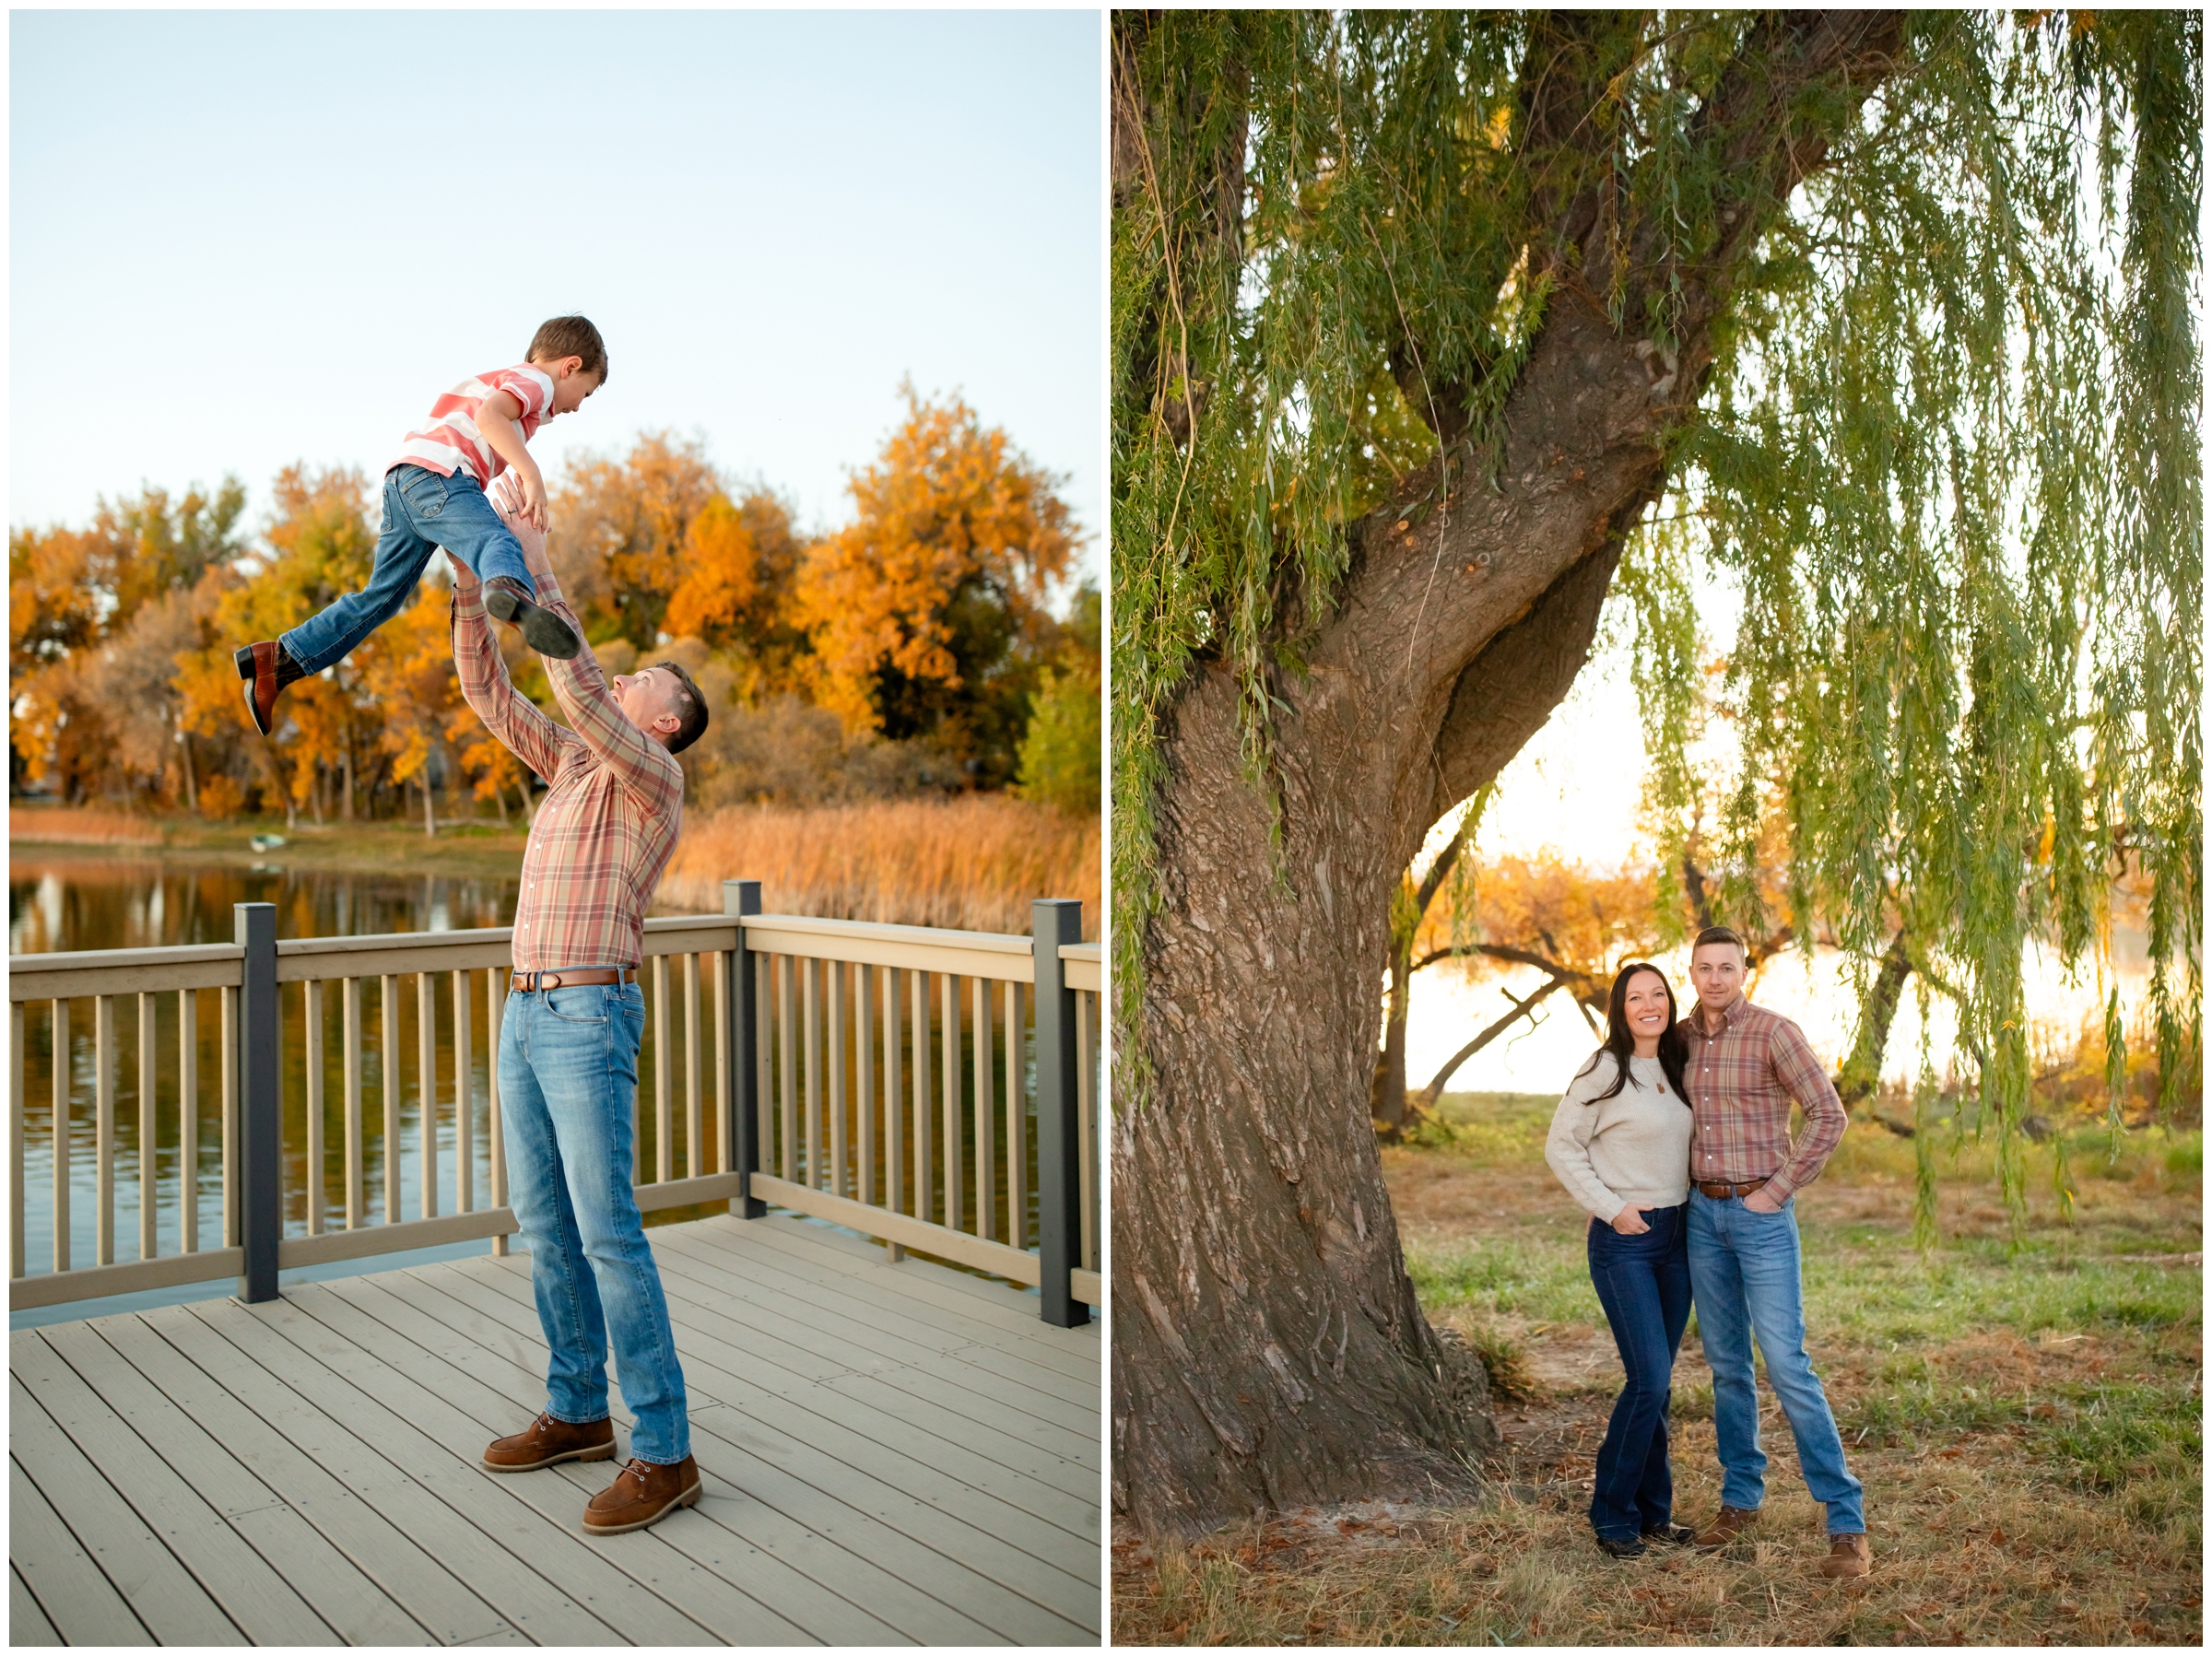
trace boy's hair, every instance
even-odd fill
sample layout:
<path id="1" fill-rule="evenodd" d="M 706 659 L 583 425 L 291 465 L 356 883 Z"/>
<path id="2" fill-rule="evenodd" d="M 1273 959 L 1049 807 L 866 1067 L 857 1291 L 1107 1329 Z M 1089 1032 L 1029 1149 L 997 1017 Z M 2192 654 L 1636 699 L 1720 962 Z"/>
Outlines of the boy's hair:
<path id="1" fill-rule="evenodd" d="M 606 352 L 599 332 L 588 319 L 579 314 L 551 318 L 540 325 L 531 342 L 524 360 L 555 360 L 574 355 L 582 359 L 582 371 L 595 373 L 604 387 L 607 370 Z"/>
<path id="2" fill-rule="evenodd" d="M 1705 928 L 1698 934 L 1693 944 L 1693 956 L 1698 948 L 1710 945 L 1733 945 L 1737 950 L 1740 957 L 1747 957 L 1747 948 L 1741 935 L 1731 927 L 1716 925 Z"/>
<path id="3" fill-rule="evenodd" d="M 709 722 L 707 704 L 702 694 L 688 671 L 677 662 L 665 660 L 653 664 L 671 673 L 678 682 L 687 699 L 679 705 L 680 726 L 666 745 L 671 755 L 681 753 L 702 734 Z"/>

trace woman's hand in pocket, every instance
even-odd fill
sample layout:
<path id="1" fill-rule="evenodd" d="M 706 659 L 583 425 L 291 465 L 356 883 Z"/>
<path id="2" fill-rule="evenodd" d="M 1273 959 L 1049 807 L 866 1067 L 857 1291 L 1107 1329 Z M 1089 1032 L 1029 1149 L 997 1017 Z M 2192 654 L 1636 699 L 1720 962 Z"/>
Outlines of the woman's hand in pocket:
<path id="1" fill-rule="evenodd" d="M 1641 1213 L 1650 1209 L 1627 1204 L 1610 1223 L 1617 1233 L 1626 1237 L 1648 1233 L 1650 1227 L 1641 1216 Z"/>

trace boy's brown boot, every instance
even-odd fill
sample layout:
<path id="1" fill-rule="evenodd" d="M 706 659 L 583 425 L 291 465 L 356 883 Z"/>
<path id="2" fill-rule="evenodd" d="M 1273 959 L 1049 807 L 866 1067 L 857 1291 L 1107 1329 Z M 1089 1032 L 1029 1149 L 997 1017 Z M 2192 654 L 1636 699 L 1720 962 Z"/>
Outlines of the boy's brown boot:
<path id="1" fill-rule="evenodd" d="M 485 1451 L 481 1463 L 488 1470 L 510 1473 L 533 1470 L 570 1461 L 598 1461 L 613 1459 L 616 1441 L 610 1417 L 589 1423 L 571 1423 L 555 1419 L 543 1412 L 524 1431 L 496 1439 Z"/>
<path id="2" fill-rule="evenodd" d="M 1865 1533 L 1838 1533 L 1830 1535 L 1830 1552 L 1818 1566 L 1819 1573 L 1830 1579 L 1864 1578 L 1871 1573 L 1872 1564 L 1870 1545 Z"/>
<path id="3" fill-rule="evenodd" d="M 234 652 L 234 664 L 243 683 L 244 699 L 250 717 L 259 734 L 267 736 L 272 733 L 274 707 L 278 694 L 286 686 L 306 675 L 276 640 L 263 640 L 241 648 Z"/>
<path id="4" fill-rule="evenodd" d="M 500 576 L 484 581 L 483 607 L 492 617 L 516 626 L 528 647 L 541 654 L 561 660 L 573 659 L 581 651 L 581 641 L 571 628 L 559 616 L 535 602 L 535 594 L 511 577 Z"/>
<path id="5" fill-rule="evenodd" d="M 625 1466 L 613 1484 L 588 1503 L 583 1521 L 584 1531 L 591 1535 L 611 1535 L 644 1528 L 673 1510 L 697 1503 L 704 1487 L 693 1458 L 688 1455 L 674 1465 L 655 1464 L 633 1458 Z"/>
<path id="6" fill-rule="evenodd" d="M 1700 1549 L 1712 1550 L 1727 1545 L 1757 1521 L 1759 1509 L 1740 1509 L 1724 1504 L 1715 1518 L 1697 1534 L 1693 1544 Z"/>

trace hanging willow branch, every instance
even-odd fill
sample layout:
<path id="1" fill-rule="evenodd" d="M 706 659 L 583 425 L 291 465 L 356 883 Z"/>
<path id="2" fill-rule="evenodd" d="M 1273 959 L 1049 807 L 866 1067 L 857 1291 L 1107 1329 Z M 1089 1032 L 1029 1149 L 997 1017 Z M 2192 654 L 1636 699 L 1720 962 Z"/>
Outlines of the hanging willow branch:
<path id="1" fill-rule="evenodd" d="M 1681 752 L 1704 718 L 1724 716 L 1738 751 L 1718 822 L 1717 906 L 1759 924 L 1755 844 L 1779 812 L 1793 843 L 1794 904 L 1871 963 L 1900 925 L 1961 984 L 2016 1215 L 2022 1201 L 2016 1139 L 2029 1085 L 2021 964 L 2030 939 L 2050 934 L 2071 961 L 2099 948 L 2110 881 L 2128 863 L 2148 877 L 2153 1016 L 2170 1102 L 2201 1052 L 2201 488 L 2196 436 L 2200 14 L 1452 13 L 1116 13 L 1113 75 L 1113 765 L 1117 1025 L 1131 1097 L 1146 1083 L 1134 1018 L 1162 881 L 1153 848 L 1174 705 L 1201 669 L 1234 675 L 1251 783 L 1270 798 L 1271 722 L 1360 557 L 1362 519 L 1388 501 L 1394 532 L 1418 537 L 1489 486 L 1496 422 L 1568 289 L 1589 298 L 1645 361 L 1668 425 L 1660 522 L 1633 537 L 1614 593 L 1633 618 L 1664 867 L 1679 864 L 1696 788 Z M 1720 695 L 1704 705 L 1690 593 L 1716 580 L 1741 596 Z"/>

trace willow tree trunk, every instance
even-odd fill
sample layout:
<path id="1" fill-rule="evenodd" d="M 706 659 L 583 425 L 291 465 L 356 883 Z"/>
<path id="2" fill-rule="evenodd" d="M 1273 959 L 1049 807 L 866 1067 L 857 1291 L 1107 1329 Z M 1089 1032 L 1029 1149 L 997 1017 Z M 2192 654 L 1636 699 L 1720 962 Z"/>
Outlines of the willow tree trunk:
<path id="1" fill-rule="evenodd" d="M 1825 139 L 1791 112 L 1812 78 L 1874 83 L 1899 34 L 1895 16 L 1862 13 L 1761 23 L 1757 69 L 1724 78 L 1711 103 L 1749 206 L 1700 269 L 1685 272 L 1675 362 L 1607 320 L 1600 215 L 1585 196 L 1553 205 L 1558 278 L 1544 323 L 1503 409 L 1493 487 L 1477 477 L 1465 436 L 1349 533 L 1351 565 L 1299 674 L 1277 675 L 1271 752 L 1282 840 L 1272 852 L 1269 804 L 1244 774 L 1236 685 L 1222 664 L 1201 666 L 1167 715 L 1158 816 L 1161 907 L 1145 939 L 1146 978 L 1136 1028 L 1152 1078 L 1149 1097 L 1118 1100 L 1112 1141 L 1113 1504 L 1148 1526 L 1177 1528 L 1308 1502 L 1465 1491 L 1493 1435 L 1479 1368 L 1439 1339 L 1415 1301 L 1370 1121 L 1381 976 L 1390 954 L 1392 894 L 1432 824 L 1491 779 L 1547 720 L 1584 664 L 1624 537 L 1665 484 L 1663 441 L 1688 416 L 1710 361 L 1709 331 L 1770 207 L 1825 156 Z M 1604 68 L 1568 53 L 1556 77 L 1526 67 L 1533 138 L 1581 133 Z M 1142 100 L 1117 85 L 1116 123 Z M 1129 144 L 1116 132 L 1117 190 Z"/>

